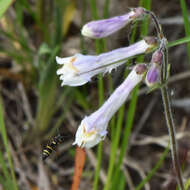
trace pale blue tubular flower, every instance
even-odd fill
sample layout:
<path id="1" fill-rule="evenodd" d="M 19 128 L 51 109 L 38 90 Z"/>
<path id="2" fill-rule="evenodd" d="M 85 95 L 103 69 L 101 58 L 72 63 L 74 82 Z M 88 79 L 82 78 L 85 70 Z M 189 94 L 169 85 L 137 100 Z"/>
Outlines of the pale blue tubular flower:
<path id="1" fill-rule="evenodd" d="M 144 16 L 145 14 L 145 9 L 141 7 L 137 8 L 134 8 L 128 13 L 124 15 L 112 17 L 113 18 L 104 19 L 102 20 L 92 21 L 84 25 L 81 31 L 82 35 L 86 36 L 90 38 L 97 39 L 106 37 L 114 33 L 124 27 L 128 24 L 135 20 Z"/>
<path id="2" fill-rule="evenodd" d="M 60 75 L 60 80 L 62 80 L 62 84 L 60 85 L 78 86 L 82 85 L 90 81 L 92 77 L 98 74 L 102 73 L 111 72 L 112 70 L 125 63 L 128 58 L 151 51 L 151 49 L 155 48 L 157 44 L 155 38 L 151 37 L 145 37 L 144 39 L 131 45 L 127 47 L 115 49 L 115 50 L 95 56 L 91 55 L 87 55 L 77 54 L 71 57 L 64 58 L 56 57 L 56 60 L 58 64 L 64 64 L 61 68 L 57 70 L 57 74 Z"/>
<path id="3" fill-rule="evenodd" d="M 158 50 L 154 52 L 152 56 L 150 67 L 147 72 L 145 81 L 148 87 L 152 87 L 154 85 L 158 84 L 160 81 L 161 64 L 162 63 L 163 55 L 162 51 L 160 50 Z"/>
<path id="4" fill-rule="evenodd" d="M 104 139 L 107 133 L 107 130 L 108 124 L 113 115 L 114 115 L 126 100 L 132 90 L 136 85 L 142 81 L 147 68 L 145 64 L 138 64 L 140 65 L 136 65 L 130 73 L 125 80 L 113 93 L 103 105 L 96 111 L 90 115 L 85 117 L 81 122 L 81 123 L 76 133 L 74 145 L 76 144 L 80 147 L 90 148 L 94 146 Z"/>

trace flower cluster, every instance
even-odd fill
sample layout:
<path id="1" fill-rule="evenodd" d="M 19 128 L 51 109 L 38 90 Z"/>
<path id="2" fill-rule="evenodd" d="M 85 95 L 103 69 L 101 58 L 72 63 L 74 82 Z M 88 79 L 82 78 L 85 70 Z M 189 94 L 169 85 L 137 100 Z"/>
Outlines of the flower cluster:
<path id="1" fill-rule="evenodd" d="M 108 124 L 112 117 L 118 110 L 126 100 L 130 93 L 136 85 L 145 80 L 146 84 L 151 87 L 160 82 L 160 73 L 163 54 L 161 50 L 156 50 L 153 54 L 150 64 L 137 64 L 132 70 L 127 77 L 100 108 L 89 116 L 85 116 L 77 130 L 74 143 L 72 143 L 81 147 L 90 148 L 97 144 L 106 137 Z M 58 64 L 63 65 L 56 71 L 62 81 L 61 85 L 78 86 L 83 85 L 91 80 L 91 78 L 101 73 L 105 73 L 110 72 L 126 62 L 129 58 L 139 55 L 148 53 L 154 50 L 157 46 L 157 40 L 153 37 L 146 37 L 141 40 L 127 47 L 115 49 L 115 50 L 97 55 L 87 55 L 77 54 L 73 56 L 65 58 L 55 57 Z M 96 39 L 106 37 L 110 35 L 139 18 L 143 18 L 146 13 L 145 9 L 141 7 L 130 10 L 132 11 L 124 15 L 96 21 L 89 22 L 83 26 L 81 33 L 85 36 Z"/>

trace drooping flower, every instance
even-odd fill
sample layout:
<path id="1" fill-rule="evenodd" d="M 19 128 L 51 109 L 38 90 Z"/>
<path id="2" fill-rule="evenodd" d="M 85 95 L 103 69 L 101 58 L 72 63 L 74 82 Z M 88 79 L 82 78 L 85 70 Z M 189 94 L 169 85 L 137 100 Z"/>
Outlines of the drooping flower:
<path id="1" fill-rule="evenodd" d="M 131 45 L 127 47 L 115 49 L 115 50 L 95 56 L 91 55 L 87 55 L 77 54 L 71 57 L 65 58 L 56 57 L 56 60 L 58 64 L 64 64 L 61 68 L 57 70 L 57 74 L 60 75 L 60 80 L 62 80 L 62 84 L 60 85 L 78 86 L 82 85 L 90 81 L 92 77 L 100 73 L 102 73 L 111 72 L 112 70 L 125 63 L 127 59 L 133 56 L 139 55 L 140 54 L 147 53 L 152 50 L 151 49 L 156 47 L 157 44 L 155 38 L 151 37 L 145 37 L 144 39 Z"/>
<path id="2" fill-rule="evenodd" d="M 145 13 L 145 9 L 141 7 L 137 8 L 132 9 L 129 13 L 128 13 L 124 15 L 112 17 L 113 18 L 104 19 L 102 20 L 92 21 L 84 25 L 81 32 L 81 34 L 90 38 L 98 39 L 99 38 L 103 38 L 108 36 L 114 33 L 122 28 L 136 19 L 139 18 L 143 17 Z"/>
<path id="3" fill-rule="evenodd" d="M 160 50 L 158 50 L 154 52 L 152 56 L 150 67 L 147 72 L 145 81 L 147 85 L 147 86 L 151 87 L 156 84 L 160 82 L 160 78 L 161 66 L 163 55 L 162 51 Z"/>
<path id="4" fill-rule="evenodd" d="M 129 94 L 135 86 L 143 80 L 143 77 L 146 70 L 146 65 L 144 64 L 140 64 L 136 66 L 133 69 L 122 84 L 118 87 L 108 99 L 99 109 L 90 115 L 85 117 L 81 122 L 81 123 L 76 133 L 74 145 L 76 144 L 81 147 L 91 148 L 92 147 L 99 143 L 100 141 L 104 139 L 107 133 L 107 129 L 109 121 L 126 100 Z"/>

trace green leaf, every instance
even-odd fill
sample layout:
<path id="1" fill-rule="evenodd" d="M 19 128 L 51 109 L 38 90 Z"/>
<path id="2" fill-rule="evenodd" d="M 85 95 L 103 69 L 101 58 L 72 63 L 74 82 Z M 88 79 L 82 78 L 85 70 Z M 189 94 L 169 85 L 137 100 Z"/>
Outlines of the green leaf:
<path id="1" fill-rule="evenodd" d="M 57 87 L 57 83 L 56 70 L 55 55 L 57 55 L 60 50 L 60 49 L 59 45 L 52 50 L 52 53 L 49 59 L 45 69 L 41 72 L 40 78 L 39 91 L 39 104 L 37 114 L 37 125 L 38 129 L 36 130 L 41 130 L 39 131 L 44 132 L 48 126 L 49 123 L 52 116 L 54 112 L 54 106 L 56 98 Z"/>
<path id="2" fill-rule="evenodd" d="M 5 12 L 9 7 L 13 1 L 14 0 L 0 0 L 0 19 L 2 17 Z"/>

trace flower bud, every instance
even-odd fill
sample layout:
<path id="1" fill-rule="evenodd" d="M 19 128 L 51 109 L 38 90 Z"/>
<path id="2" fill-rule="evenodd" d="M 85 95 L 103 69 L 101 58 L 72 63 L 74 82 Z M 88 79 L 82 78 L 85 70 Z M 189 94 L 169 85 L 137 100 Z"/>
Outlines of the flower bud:
<path id="1" fill-rule="evenodd" d="M 152 56 L 150 67 L 147 72 L 145 81 L 147 85 L 147 86 L 151 87 L 156 84 L 160 82 L 160 78 L 161 66 L 163 55 L 161 51 L 159 50 L 158 50 L 154 52 Z"/>
<path id="2" fill-rule="evenodd" d="M 62 84 L 63 85 L 75 86 L 79 86 L 84 84 L 90 81 L 92 77 L 101 73 L 105 73 L 110 72 L 114 69 L 123 64 L 131 57 L 141 54 L 146 53 L 152 48 L 156 47 L 156 42 L 154 38 L 152 37 L 146 37 L 146 38 L 127 47 L 115 49 L 115 50 L 101 54 L 96 56 L 88 55 L 77 54 L 71 57 L 65 58 L 56 57 L 56 60 L 58 64 L 64 64 L 61 68 L 57 70 L 57 74 L 60 75 L 60 79 L 63 81 Z"/>
<path id="3" fill-rule="evenodd" d="M 93 21 L 90 22 L 84 25 L 81 32 L 82 34 L 83 35 L 88 37 L 91 38 L 97 39 L 106 37 L 114 33 L 122 28 L 132 21 L 133 21 L 138 18 L 144 16 L 145 12 L 145 9 L 141 7 L 132 9 L 131 10 L 130 12 L 126 14 L 121 16 L 117 16 L 110 18 L 101 20 Z"/>
<path id="4" fill-rule="evenodd" d="M 126 100 L 129 95 L 129 94 L 136 85 L 142 81 L 144 74 L 146 70 L 146 65 L 144 64 L 140 64 L 136 66 L 133 69 L 122 84 L 118 87 L 108 99 L 99 109 L 90 115 L 85 117 L 81 122 L 81 123 L 76 133 L 74 145 L 76 144 L 80 147 L 83 147 L 90 148 L 94 146 L 104 139 L 107 133 L 107 130 L 108 124 L 112 117 L 118 110 Z"/>

